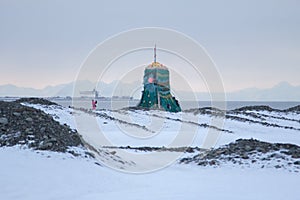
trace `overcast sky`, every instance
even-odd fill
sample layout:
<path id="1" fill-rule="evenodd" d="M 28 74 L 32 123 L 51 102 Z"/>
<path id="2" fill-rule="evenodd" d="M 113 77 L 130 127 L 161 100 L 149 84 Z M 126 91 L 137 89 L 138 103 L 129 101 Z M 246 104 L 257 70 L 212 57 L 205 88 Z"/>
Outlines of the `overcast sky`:
<path id="1" fill-rule="evenodd" d="M 287 81 L 294 85 L 300 85 L 300 0 L 255 0 L 245 1 L 239 0 L 213 1 L 163 1 L 159 0 L 143 1 L 77 1 L 71 0 L 61 1 L 49 0 L 51 1 L 28 0 L 24 1 L 0 0 L 0 85 L 7 84 L 14 84 L 20 86 L 38 88 L 70 82 L 74 80 L 81 64 L 90 51 L 99 43 L 111 36 L 125 30 L 142 27 L 164 27 L 179 31 L 193 38 L 201 44 L 207 51 L 216 64 L 221 74 L 226 91 L 232 91 L 249 87 L 268 88 L 282 81 Z"/>

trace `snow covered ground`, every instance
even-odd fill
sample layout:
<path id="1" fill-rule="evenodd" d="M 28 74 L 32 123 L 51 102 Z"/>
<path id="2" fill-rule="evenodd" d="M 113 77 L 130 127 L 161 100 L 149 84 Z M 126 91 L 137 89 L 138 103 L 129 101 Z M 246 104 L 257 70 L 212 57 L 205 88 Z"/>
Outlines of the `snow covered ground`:
<path id="1" fill-rule="evenodd" d="M 143 199 L 171 199 L 175 200 L 190 199 L 204 199 L 208 200 L 219 199 L 227 199 L 231 200 L 236 199 L 263 199 L 298 199 L 300 194 L 299 186 L 300 182 L 300 178 L 299 173 L 292 173 L 287 171 L 275 169 L 262 169 L 258 170 L 250 168 L 243 169 L 239 168 L 226 167 L 218 168 L 203 167 L 176 164 L 167 168 L 152 173 L 140 174 L 132 174 L 124 173 L 105 167 L 94 164 L 94 161 L 81 158 L 75 158 L 70 155 L 60 153 L 46 152 L 37 153 L 30 150 L 20 150 L 18 147 L 0 148 L 1 169 L 0 174 L 1 179 L 0 183 L 1 199 L 44 200 L 63 199 L 77 200 L 106 199 L 134 199 L 138 200 Z"/>
<path id="2" fill-rule="evenodd" d="M 126 145 L 133 146 L 168 146 L 183 130 L 186 136 L 188 132 L 194 136 L 193 140 L 186 142 L 193 146 L 202 146 L 209 130 L 214 128 L 205 127 L 200 125 L 212 125 L 213 120 L 217 119 L 225 125 L 216 127 L 226 131 L 220 131 L 214 147 L 220 146 L 228 143 L 234 141 L 239 138 L 252 138 L 268 142 L 275 142 L 290 143 L 300 145 L 300 114 L 295 112 L 256 111 L 238 112 L 230 112 L 226 114 L 226 119 L 211 116 L 210 114 L 195 114 L 192 112 L 170 113 L 159 111 L 125 110 L 118 110 L 112 111 L 108 110 L 92 111 L 99 116 L 93 116 L 85 112 L 59 106 L 53 106 L 26 104 L 50 114 L 58 121 L 62 124 L 67 124 L 74 129 L 82 129 L 81 135 L 90 135 L 89 131 L 95 129 L 94 131 L 101 131 L 110 144 L 116 146 L 122 146 Z M 105 117 L 112 116 L 111 119 Z"/>
<path id="3" fill-rule="evenodd" d="M 187 145 L 204 147 L 210 137 L 210 143 L 219 146 L 232 142 L 240 138 L 253 138 L 269 142 L 290 143 L 300 145 L 300 115 L 294 112 L 254 111 L 227 113 L 226 120 L 212 124 L 213 119 L 211 114 L 204 114 L 189 112 L 175 113 L 167 113 L 159 111 L 123 110 L 114 111 L 101 110 L 91 113 L 84 110 L 75 110 L 58 106 L 52 106 L 25 104 L 42 110 L 52 115 L 54 119 L 63 124 L 68 124 L 72 129 L 77 129 L 85 141 L 94 147 L 98 160 L 51 152 L 37 152 L 17 146 L 13 147 L 0 148 L 0 158 L 1 162 L 0 173 L 0 185 L 1 199 L 159 199 L 298 199 L 300 195 L 298 187 L 300 183 L 300 173 L 290 171 L 283 169 L 248 167 L 228 165 L 220 167 L 200 167 L 194 164 L 184 165 L 176 162 L 183 154 L 170 152 L 165 155 L 162 151 L 155 154 L 103 148 L 103 146 L 148 146 L 152 147 L 159 146 L 182 146 Z M 213 130 L 214 137 L 207 136 L 209 130 Z M 100 161 L 102 166 L 94 163 Z M 140 173 L 146 171 L 155 171 L 148 173 Z M 218 135 L 216 129 L 221 130 Z M 220 126 L 223 122 L 225 126 Z M 161 160 L 166 162 L 156 162 Z"/>

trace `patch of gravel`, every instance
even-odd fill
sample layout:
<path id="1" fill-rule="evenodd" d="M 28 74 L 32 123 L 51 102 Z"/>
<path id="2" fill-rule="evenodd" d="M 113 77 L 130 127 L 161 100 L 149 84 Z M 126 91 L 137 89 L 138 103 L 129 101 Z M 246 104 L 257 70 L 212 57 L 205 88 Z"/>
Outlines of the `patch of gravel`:
<path id="1" fill-rule="evenodd" d="M 204 115 L 209 115 L 217 117 L 224 117 L 226 113 L 226 111 L 218 109 L 219 108 L 209 107 L 205 107 L 201 108 L 194 108 L 186 110 L 183 112 L 192 113 L 195 115 L 199 114 Z"/>
<path id="2" fill-rule="evenodd" d="M 300 105 L 295 106 L 290 108 L 281 110 L 279 109 L 275 109 L 269 106 L 262 105 L 259 105 L 255 106 L 246 106 L 232 110 L 233 112 L 254 111 L 260 111 L 277 112 L 295 112 L 299 113 L 300 111 Z"/>
<path id="3" fill-rule="evenodd" d="M 162 147 L 154 147 L 144 146 L 140 147 L 122 146 L 104 146 L 101 148 L 108 149 L 118 149 L 133 150 L 139 152 L 137 151 L 144 152 L 181 152 L 192 153 L 202 151 L 204 150 L 198 147 Z"/>
<path id="4" fill-rule="evenodd" d="M 291 112 L 300 113 L 300 105 L 299 105 L 292 107 L 285 110 L 283 111 L 287 112 Z"/>
<path id="5" fill-rule="evenodd" d="M 285 126 L 279 125 L 275 123 L 269 123 L 265 121 L 266 118 L 271 117 L 277 119 L 279 119 L 289 121 L 294 121 L 299 122 L 299 120 L 291 119 L 284 117 L 276 117 L 258 113 L 253 113 L 248 111 L 258 111 L 279 112 L 286 113 L 291 112 L 296 113 L 300 113 L 300 105 L 284 110 L 282 110 L 274 109 L 268 106 L 262 106 L 264 105 L 260 106 L 247 106 L 232 110 L 226 111 L 211 107 L 197 108 L 186 110 L 185 111 L 185 112 L 192 113 L 195 115 L 199 114 L 204 115 L 209 115 L 215 117 L 220 117 L 231 120 L 250 123 L 257 124 L 268 127 L 274 127 L 278 128 L 295 130 L 300 131 L 300 129 L 292 126 Z M 240 116 L 239 114 L 244 115 L 244 116 Z M 248 118 L 249 117 L 253 118 L 252 119 Z M 243 117 L 245 116 L 249 116 L 247 117 Z"/>
<path id="6" fill-rule="evenodd" d="M 21 98 L 17 100 L 14 102 L 19 103 L 27 103 L 34 104 L 49 105 L 58 105 L 58 104 L 42 98 Z"/>
<path id="7" fill-rule="evenodd" d="M 276 109 L 272 108 L 269 106 L 261 105 L 259 105 L 255 106 L 246 106 L 232 110 L 237 112 L 244 111 L 267 111 L 271 112 L 273 111 L 280 112 L 281 110 Z"/>
<path id="8" fill-rule="evenodd" d="M 25 106 L 20 104 L 22 102 L 49 105 L 56 105 L 56 104 L 43 99 L 31 98 L 25 98 L 12 102 L 8 102 L 0 101 L 0 147 L 4 146 L 25 145 L 36 150 L 47 150 L 59 152 L 66 152 L 73 153 L 68 151 L 68 147 L 75 147 L 84 146 L 79 135 L 76 130 L 72 130 L 69 126 L 60 124 L 52 118 L 52 116 L 47 114 L 40 110 Z"/>
<path id="9" fill-rule="evenodd" d="M 179 162 L 184 164 L 195 163 L 201 166 L 215 166 L 227 164 L 248 165 L 256 163 L 262 168 L 266 167 L 285 168 L 291 168 L 291 167 L 297 171 L 300 169 L 300 147 L 296 145 L 292 144 L 276 143 L 272 143 L 264 142 L 253 139 L 240 139 L 236 141 L 225 146 L 203 152 L 200 153 L 192 157 L 188 157 L 182 158 Z"/>

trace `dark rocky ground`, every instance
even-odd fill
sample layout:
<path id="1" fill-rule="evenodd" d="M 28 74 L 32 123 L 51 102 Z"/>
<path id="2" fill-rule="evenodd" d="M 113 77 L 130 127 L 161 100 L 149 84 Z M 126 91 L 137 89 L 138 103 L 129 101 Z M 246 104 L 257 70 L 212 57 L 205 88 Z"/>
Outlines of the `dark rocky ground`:
<path id="1" fill-rule="evenodd" d="M 298 172 L 300 171 L 300 146 L 292 144 L 280 143 L 270 143 L 252 139 L 239 139 L 227 145 L 214 149 L 207 150 L 196 147 L 178 147 L 174 148 L 160 147 L 142 147 L 120 146 L 119 147 L 113 146 L 107 146 L 103 148 L 114 150 L 114 149 L 118 149 L 131 150 L 139 152 L 164 152 L 162 151 L 189 153 L 183 155 L 184 157 L 179 160 L 179 164 L 195 164 L 201 166 L 209 166 L 216 167 L 226 165 L 234 165 L 242 167 L 248 167 L 256 165 L 259 168 L 268 168 L 287 169 L 291 171 Z"/>
<path id="2" fill-rule="evenodd" d="M 198 165 L 205 166 L 216 166 L 229 163 L 234 164 L 241 165 L 245 164 L 247 165 L 251 164 L 258 163 L 261 168 L 267 167 L 268 166 L 278 168 L 287 168 L 292 167 L 298 172 L 300 169 L 300 146 L 292 144 L 276 143 L 272 143 L 264 142 L 253 139 L 240 139 L 236 141 L 225 146 L 210 150 L 200 152 L 200 153 L 192 157 L 186 157 L 181 159 L 180 162 L 185 164 L 194 163 Z"/>
<path id="3" fill-rule="evenodd" d="M 49 101 L 43 99 L 33 98 L 23 98 L 25 99 L 20 99 L 14 102 L 8 102 L 0 101 L 0 146 L 4 146 L 25 145 L 36 150 L 47 150 L 60 152 L 64 152 L 68 151 L 68 147 L 73 147 L 84 146 L 76 130 L 71 130 L 69 126 L 60 124 L 56 121 L 49 115 L 40 110 L 25 106 L 21 105 L 22 102 L 27 102 L 37 104 L 52 105 L 56 104 Z"/>
<path id="4" fill-rule="evenodd" d="M 217 108 L 212 107 L 194 108 L 186 110 L 184 111 L 187 112 L 192 112 L 196 114 L 200 113 L 203 114 L 226 115 L 224 114 L 229 113 L 239 113 L 247 111 L 260 111 L 277 112 L 281 112 L 285 113 L 290 112 L 300 113 L 300 105 L 295 106 L 287 109 L 283 109 L 283 110 L 271 108 L 270 106 L 261 105 L 257 105 L 255 106 L 246 106 L 239 108 L 231 110 L 224 111 Z"/>
<path id="5" fill-rule="evenodd" d="M 287 109 L 281 110 L 272 108 L 268 106 L 260 105 L 262 106 L 247 106 L 232 110 L 224 111 L 216 108 L 210 107 L 206 107 L 186 110 L 185 112 L 189 112 L 195 114 L 208 115 L 212 116 L 225 118 L 225 119 L 237 121 L 250 123 L 263 125 L 263 126 L 280 128 L 284 129 L 288 129 L 300 131 L 300 129 L 290 126 L 284 126 L 273 123 L 269 123 L 266 119 L 271 117 L 265 114 L 252 112 L 250 111 L 264 111 L 280 113 L 285 114 L 289 113 L 293 113 L 300 114 L 300 105 L 292 107 Z M 291 119 L 284 117 L 280 117 L 270 116 L 275 119 L 279 119 L 289 121 L 295 121 L 300 123 L 300 120 Z M 249 117 L 253 118 L 252 119 L 248 118 Z M 247 117 L 243 117 L 243 116 L 247 116 Z M 241 116 L 236 116 L 239 115 Z"/>
<path id="6" fill-rule="evenodd" d="M 49 105 L 59 105 L 54 102 L 52 102 L 42 98 L 35 98 L 29 97 L 31 98 L 21 98 L 15 101 L 15 103 L 27 103 L 34 104 Z"/>

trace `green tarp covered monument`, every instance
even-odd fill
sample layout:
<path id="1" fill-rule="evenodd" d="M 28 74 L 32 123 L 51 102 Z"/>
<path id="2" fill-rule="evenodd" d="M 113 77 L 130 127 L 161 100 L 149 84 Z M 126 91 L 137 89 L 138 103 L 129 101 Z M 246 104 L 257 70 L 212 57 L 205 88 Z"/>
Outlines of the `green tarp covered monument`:
<path id="1" fill-rule="evenodd" d="M 144 86 L 141 99 L 138 105 L 140 107 L 150 109 L 159 109 L 171 112 L 180 112 L 181 110 L 180 106 L 177 100 L 172 95 L 170 91 L 170 86 L 169 71 L 166 66 L 163 65 L 156 61 L 156 46 L 154 49 L 154 62 L 147 66 L 144 71 L 144 75 L 143 84 Z"/>

